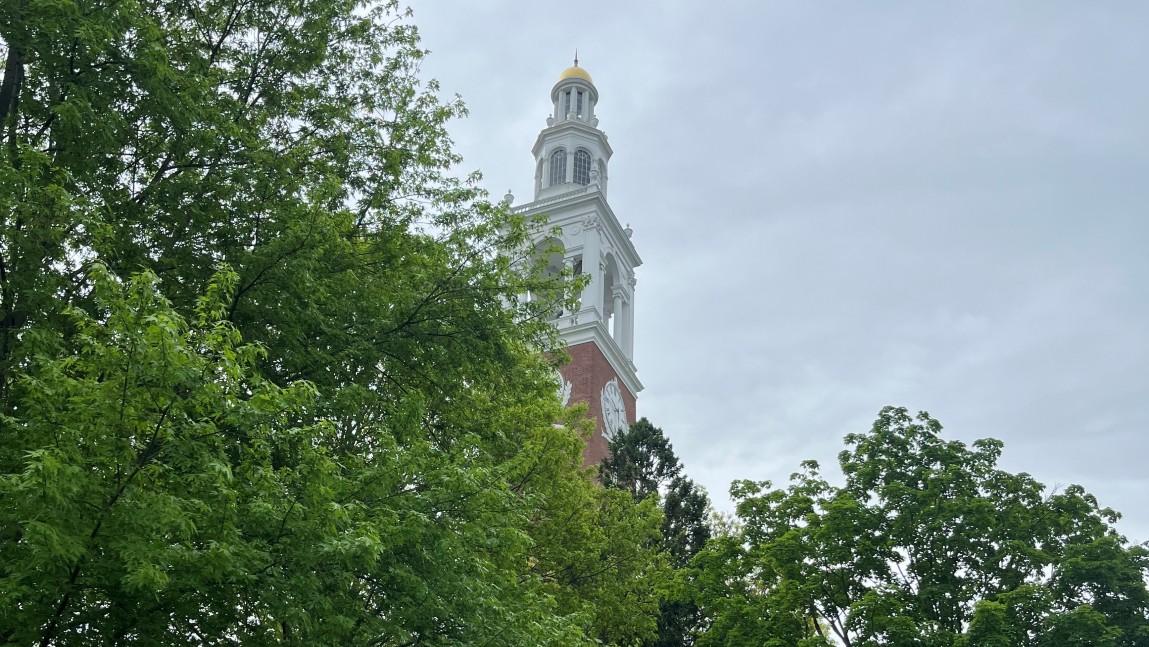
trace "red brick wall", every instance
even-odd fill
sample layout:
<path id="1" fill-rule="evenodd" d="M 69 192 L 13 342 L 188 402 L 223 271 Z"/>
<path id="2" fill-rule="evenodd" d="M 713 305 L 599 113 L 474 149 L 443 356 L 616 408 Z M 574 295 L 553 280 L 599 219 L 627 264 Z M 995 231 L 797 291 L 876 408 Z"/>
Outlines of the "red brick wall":
<path id="1" fill-rule="evenodd" d="M 608 455 L 607 442 L 602 432 L 603 427 L 601 420 L 602 413 L 600 397 L 603 387 L 612 379 L 618 376 L 595 342 L 587 342 L 566 348 L 572 360 L 560 369 L 563 376 L 572 386 L 570 403 L 588 402 L 588 413 L 595 421 L 595 432 L 584 451 L 584 463 L 588 465 L 596 465 Z M 636 419 L 636 398 L 620 378 L 618 381 L 625 405 L 627 422 L 632 424 Z"/>

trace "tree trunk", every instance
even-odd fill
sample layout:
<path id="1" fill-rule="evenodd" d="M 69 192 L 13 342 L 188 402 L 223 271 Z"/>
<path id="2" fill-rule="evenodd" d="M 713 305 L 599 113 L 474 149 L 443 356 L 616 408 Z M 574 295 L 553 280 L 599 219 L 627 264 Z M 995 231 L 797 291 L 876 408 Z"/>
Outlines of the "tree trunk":
<path id="1" fill-rule="evenodd" d="M 16 149 L 16 128 L 18 116 L 17 109 L 24 73 L 23 53 L 18 47 L 11 45 L 8 50 L 3 79 L 0 83 L 0 126 L 7 132 L 8 146 L 9 150 L 13 156 L 13 163 Z"/>

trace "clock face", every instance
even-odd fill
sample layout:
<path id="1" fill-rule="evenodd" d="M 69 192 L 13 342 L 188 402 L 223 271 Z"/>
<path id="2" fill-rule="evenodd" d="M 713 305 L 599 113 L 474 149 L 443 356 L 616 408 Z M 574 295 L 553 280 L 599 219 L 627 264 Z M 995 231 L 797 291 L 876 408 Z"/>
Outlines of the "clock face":
<path id="1" fill-rule="evenodd" d="M 566 380 L 557 369 L 554 372 L 554 378 L 558 386 L 557 393 L 559 399 L 563 407 L 568 405 L 570 401 L 572 389 L 572 383 Z"/>
<path id="2" fill-rule="evenodd" d="M 607 439 L 611 439 L 620 430 L 625 430 L 627 426 L 625 406 L 621 391 L 616 379 L 612 379 L 603 388 L 601 397 L 603 432 Z"/>

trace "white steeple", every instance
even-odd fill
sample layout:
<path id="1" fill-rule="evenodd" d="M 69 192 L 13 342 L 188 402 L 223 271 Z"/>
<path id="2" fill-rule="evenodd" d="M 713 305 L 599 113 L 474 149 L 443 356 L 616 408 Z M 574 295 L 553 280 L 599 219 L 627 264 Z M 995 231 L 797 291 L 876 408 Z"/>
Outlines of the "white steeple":
<path id="1" fill-rule="evenodd" d="M 514 208 L 514 212 L 528 216 L 545 215 L 546 225 L 537 233 L 536 248 L 554 256 L 555 268 L 560 261 L 577 274 L 590 276 L 576 311 L 560 313 L 554 322 L 568 348 L 593 341 L 632 396 L 642 390 L 634 363 L 634 327 L 635 269 L 642 263 L 631 240 L 632 230 L 623 227 L 606 200 L 607 163 L 613 153 L 605 135 L 599 128 L 595 111 L 599 96 L 588 72 L 578 65 L 577 56 L 574 65 L 563 72 L 551 91 L 553 110 L 532 149 L 536 164 L 534 201 Z M 557 239 L 550 233 L 557 227 L 562 234 Z"/>

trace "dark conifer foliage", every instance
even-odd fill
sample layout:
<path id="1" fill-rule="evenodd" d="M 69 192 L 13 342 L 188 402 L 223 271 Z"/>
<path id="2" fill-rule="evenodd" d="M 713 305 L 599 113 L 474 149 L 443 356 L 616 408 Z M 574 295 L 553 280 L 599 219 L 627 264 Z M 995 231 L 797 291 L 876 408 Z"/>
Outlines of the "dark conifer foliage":
<path id="1" fill-rule="evenodd" d="M 673 568 L 678 569 L 678 586 L 660 602 L 658 637 L 644 644 L 660 647 L 693 644 L 702 620 L 698 609 L 687 593 L 691 586 L 689 571 L 683 570 L 706 543 L 711 533 L 709 521 L 710 510 L 709 499 L 704 490 L 683 474 L 683 467 L 664 432 L 643 417 L 628 429 L 617 434 L 610 440 L 610 454 L 600 467 L 601 480 L 605 486 L 627 491 L 637 500 L 657 500 L 663 512 L 661 546 Z"/>

